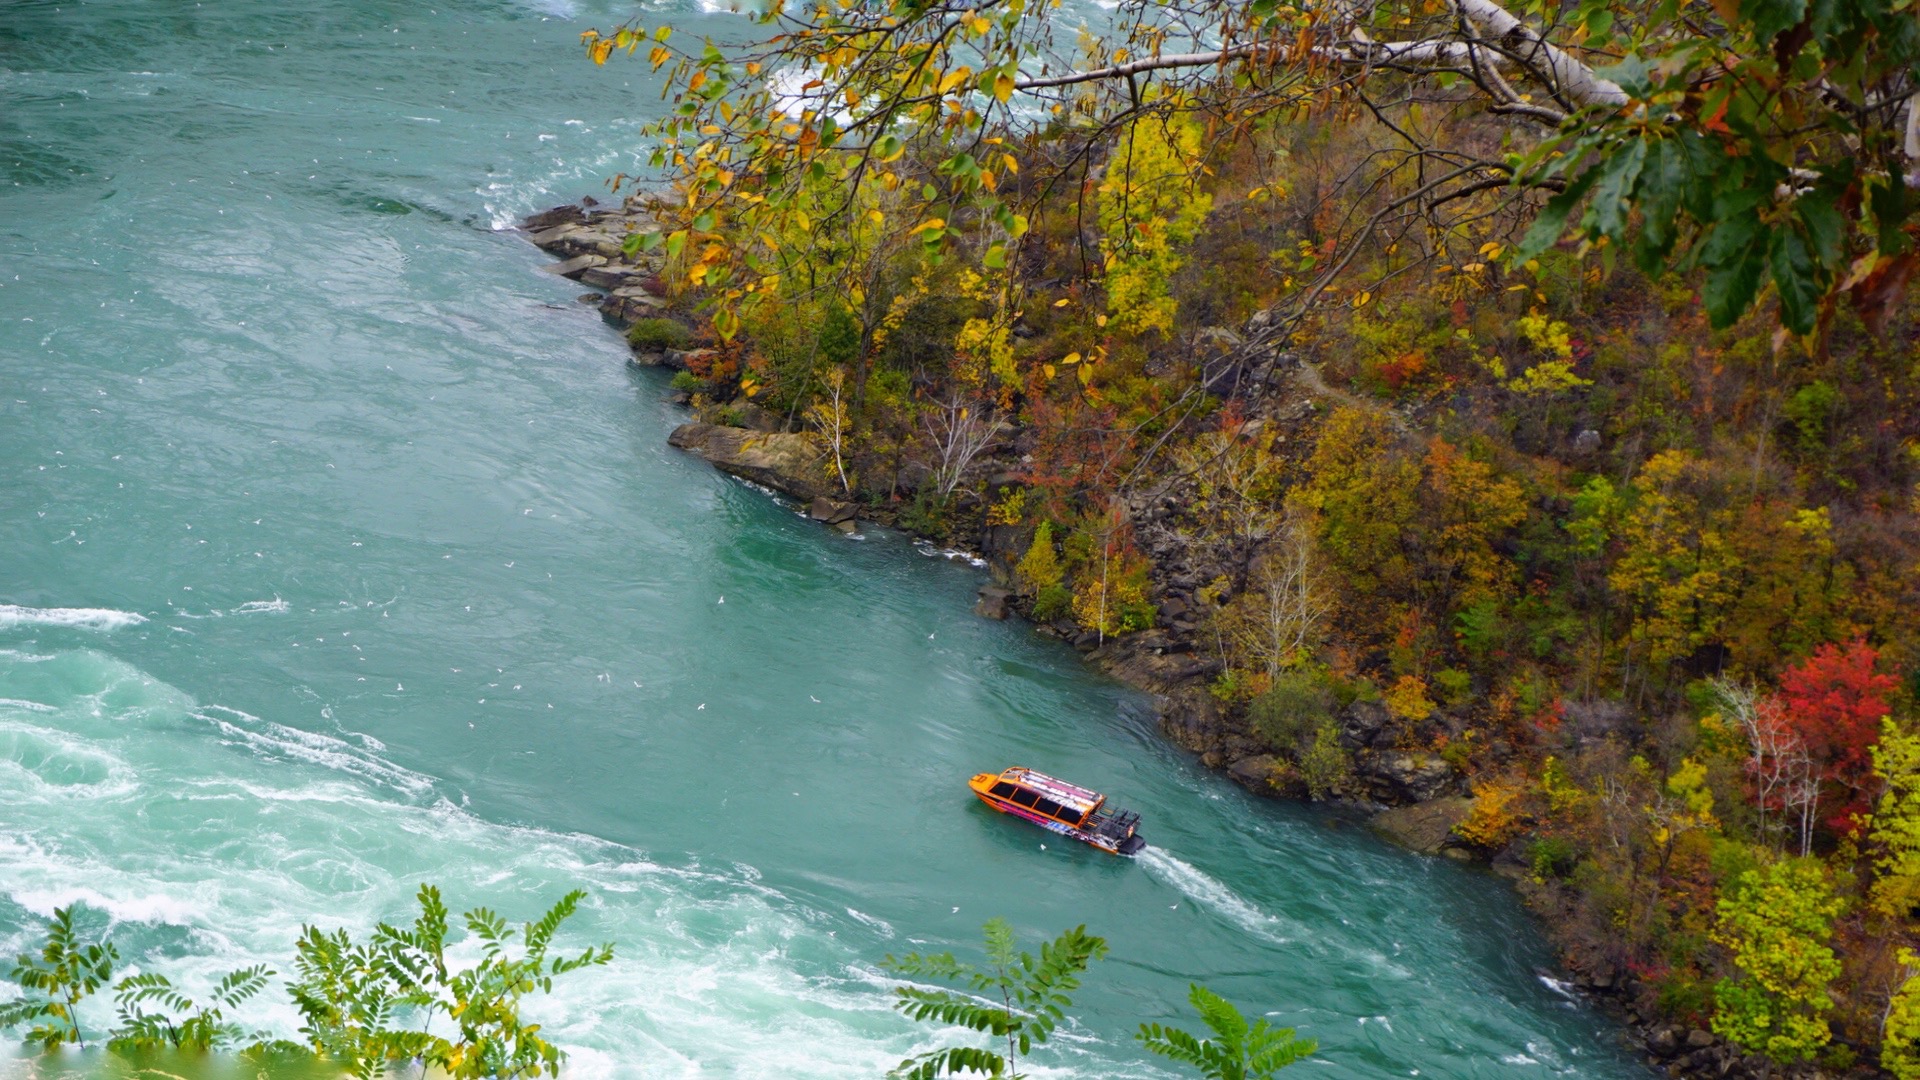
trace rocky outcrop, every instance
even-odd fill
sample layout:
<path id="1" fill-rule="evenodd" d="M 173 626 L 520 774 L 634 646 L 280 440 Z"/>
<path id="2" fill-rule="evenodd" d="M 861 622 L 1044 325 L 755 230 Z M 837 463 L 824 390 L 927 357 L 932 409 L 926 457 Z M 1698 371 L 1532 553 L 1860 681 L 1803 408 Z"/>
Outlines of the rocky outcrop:
<path id="1" fill-rule="evenodd" d="M 810 503 L 816 498 L 829 497 L 835 492 L 828 478 L 827 452 L 811 434 L 759 431 L 692 421 L 675 428 L 668 440 L 671 445 L 695 454 L 724 471 Z"/>
<path id="2" fill-rule="evenodd" d="M 1362 758 L 1361 775 L 1380 801 L 1395 804 L 1426 802 L 1453 793 L 1459 785 L 1460 776 L 1453 765 L 1436 755 L 1412 751 L 1395 751 Z"/>
<path id="3" fill-rule="evenodd" d="M 1454 841 L 1453 828 L 1465 819 L 1473 801 L 1462 797 L 1449 797 L 1412 805 L 1392 808 L 1377 813 L 1371 820 L 1371 826 L 1391 840 L 1411 850 L 1427 854 L 1439 854 Z"/>
<path id="4" fill-rule="evenodd" d="M 628 237 L 653 230 L 654 219 L 636 199 L 619 210 L 603 210 L 574 205 L 556 207 L 527 218 L 522 225 L 535 245 L 563 260 L 543 269 L 603 291 L 597 302 L 604 317 L 626 327 L 639 319 L 663 316 L 672 306 L 658 291 L 660 256 L 642 252 L 626 253 Z"/>

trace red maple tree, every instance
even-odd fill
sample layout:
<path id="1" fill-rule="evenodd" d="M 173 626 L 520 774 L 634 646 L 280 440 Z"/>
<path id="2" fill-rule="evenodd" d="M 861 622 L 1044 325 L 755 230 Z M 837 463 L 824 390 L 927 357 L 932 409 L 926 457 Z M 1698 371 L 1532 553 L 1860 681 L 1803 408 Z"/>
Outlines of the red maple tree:
<path id="1" fill-rule="evenodd" d="M 1829 805 L 1837 808 L 1826 824 L 1840 833 L 1852 834 L 1870 809 L 1872 776 L 1871 748 L 1878 739 L 1881 718 L 1889 712 L 1888 698 L 1898 683 L 1893 676 L 1876 672 L 1879 653 L 1862 638 L 1845 644 L 1823 644 L 1803 663 L 1785 670 L 1780 681 L 1780 697 L 1790 725 L 1809 753 L 1821 778 L 1830 786 Z"/>

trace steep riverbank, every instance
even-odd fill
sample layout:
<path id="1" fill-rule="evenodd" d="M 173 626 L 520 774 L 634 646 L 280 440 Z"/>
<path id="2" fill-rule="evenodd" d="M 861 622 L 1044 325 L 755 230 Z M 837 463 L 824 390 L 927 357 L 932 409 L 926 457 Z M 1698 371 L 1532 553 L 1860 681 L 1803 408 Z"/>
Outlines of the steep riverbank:
<path id="1" fill-rule="evenodd" d="M 1677 1076 L 1758 1077 L 1816 1074 L 1818 1069 L 1787 1070 L 1728 1044 L 1708 1031 L 1663 1018 L 1643 1004 L 1651 992 L 1636 973 L 1586 949 L 1555 920 L 1566 900 L 1554 887 L 1534 879 L 1518 845 L 1495 852 L 1477 849 L 1454 831 L 1471 813 L 1470 790 L 1460 769 L 1440 755 L 1399 748 L 1384 736 L 1392 719 L 1379 701 L 1354 701 L 1338 712 L 1339 740 L 1353 762 L 1352 774 L 1327 796 L 1365 816 L 1373 830 L 1423 855 L 1482 862 L 1513 883 L 1560 946 L 1567 984 L 1623 1021 L 1649 1065 Z M 1151 695 L 1160 733 L 1252 793 L 1271 798 L 1307 799 L 1308 789 L 1247 723 L 1226 709 L 1212 689 L 1224 662 L 1207 644 L 1194 610 L 1194 589 L 1220 573 L 1173 528 L 1149 530 L 1144 544 L 1153 565 L 1150 594 L 1161 617 L 1152 629 L 1107 638 L 1080 628 L 1067 618 L 1033 621 L 1035 631 L 1071 643 L 1090 664 L 1126 685 Z M 692 391 L 679 390 L 674 398 L 698 414 L 674 430 L 669 441 L 720 469 L 793 498 L 815 521 L 853 532 L 857 517 L 900 527 L 904 502 L 895 494 L 838 490 L 829 446 L 794 422 L 740 402 L 701 408 Z M 641 321 L 675 317 L 658 281 L 659 261 L 621 249 L 625 237 L 648 222 L 639 206 L 609 210 L 590 207 L 558 207 L 527 220 L 532 242 L 562 260 L 547 269 L 604 291 L 581 295 L 623 331 Z M 1251 422 L 1272 426 L 1276 444 L 1306 448 L 1329 400 L 1342 396 L 1291 355 L 1275 351 L 1258 364 L 1241 361 L 1217 377 L 1235 382 L 1252 405 Z M 1033 608 L 1010 586 L 1033 529 L 997 524 L 979 515 L 979 528 L 955 539 L 983 555 L 992 577 L 979 591 L 975 612 L 986 618 L 1032 617 Z M 702 350 L 662 347 L 651 333 L 633 344 L 632 365 L 690 371 L 702 362 Z M 1020 464 L 1016 431 L 972 465 L 995 489 L 1013 488 Z M 1170 485 L 1128 507 L 1138 521 L 1164 522 L 1182 496 Z"/>

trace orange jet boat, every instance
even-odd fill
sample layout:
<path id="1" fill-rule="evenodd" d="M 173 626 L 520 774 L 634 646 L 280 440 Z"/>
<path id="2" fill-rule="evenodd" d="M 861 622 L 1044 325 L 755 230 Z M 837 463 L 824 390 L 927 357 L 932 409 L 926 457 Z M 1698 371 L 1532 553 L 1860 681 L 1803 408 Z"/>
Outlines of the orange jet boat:
<path id="1" fill-rule="evenodd" d="M 1024 767 L 1011 767 L 998 774 L 982 773 L 971 778 L 970 787 L 983 802 L 997 810 L 1020 817 L 1050 831 L 1079 840 L 1116 855 L 1133 856 L 1146 847 L 1146 841 L 1136 833 L 1140 815 L 1126 811 L 1105 809 L 1106 796 Z"/>

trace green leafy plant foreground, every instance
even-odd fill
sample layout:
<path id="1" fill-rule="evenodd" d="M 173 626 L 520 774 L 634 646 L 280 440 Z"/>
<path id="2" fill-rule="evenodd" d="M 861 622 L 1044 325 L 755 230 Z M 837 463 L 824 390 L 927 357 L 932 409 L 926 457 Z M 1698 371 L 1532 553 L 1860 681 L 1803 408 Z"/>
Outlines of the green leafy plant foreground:
<path id="1" fill-rule="evenodd" d="M 311 1054 L 362 1080 L 385 1074 L 395 1064 L 414 1062 L 460 1080 L 518 1080 L 541 1075 L 558 1076 L 566 1055 L 520 1014 L 526 998 L 551 991 L 557 977 L 612 960 L 610 943 L 556 956 L 553 940 L 587 895 L 571 891 L 537 919 L 516 929 L 485 907 L 461 915 L 466 934 L 479 945 L 479 961 L 464 966 L 448 958 L 450 916 L 437 888 L 423 884 L 417 896 L 421 912 L 407 928 L 381 922 L 366 942 L 355 942 L 344 928 L 330 932 L 306 925 L 295 945 L 292 981 L 285 986 L 302 1019 L 300 1044 L 245 1031 L 234 1014 L 263 991 L 274 972 L 263 964 L 231 972 L 218 982 L 204 1003 L 188 996 L 164 974 L 143 971 L 116 984 L 117 1026 L 107 1037 L 107 1048 L 117 1053 L 239 1051 L 249 1057 L 293 1053 Z M 77 1007 L 109 982 L 119 955 L 110 941 L 87 941 L 75 924 L 75 908 L 56 909 L 39 955 L 21 955 L 8 976 L 24 991 L 20 999 L 0 1005 L 0 1028 L 28 1026 L 27 1040 L 50 1050 L 68 1043 L 86 1045 Z M 447 1036 L 431 1030 L 438 1016 L 451 1023 Z"/>

